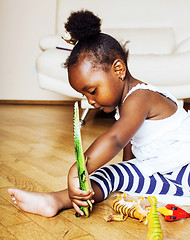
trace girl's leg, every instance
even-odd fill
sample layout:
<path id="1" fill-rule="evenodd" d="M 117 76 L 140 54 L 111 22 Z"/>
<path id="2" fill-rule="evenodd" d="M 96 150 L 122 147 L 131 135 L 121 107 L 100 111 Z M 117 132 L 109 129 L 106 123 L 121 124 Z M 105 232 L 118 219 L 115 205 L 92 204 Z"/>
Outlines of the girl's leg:
<path id="1" fill-rule="evenodd" d="M 169 197 L 171 202 L 171 199 L 177 197 L 175 201 L 176 201 L 183 196 L 188 196 L 185 198 L 189 199 L 190 195 L 190 164 L 187 165 L 180 169 L 175 172 L 162 175 L 158 173 L 151 176 L 147 176 L 141 173 L 138 168 L 134 165 L 126 162 L 121 163 L 112 165 L 104 167 L 98 170 L 90 177 L 92 182 L 92 187 L 95 193 L 93 197 L 96 203 L 100 202 L 108 196 L 110 192 L 117 191 L 139 194 L 144 196 L 147 195 L 153 195 L 164 198 Z M 17 189 L 9 189 L 8 191 L 12 198 L 15 203 L 23 210 L 32 213 L 37 214 L 48 217 L 51 217 L 57 214 L 57 212 L 63 209 L 72 208 L 72 204 L 68 195 L 68 190 L 66 189 L 62 191 L 49 193 L 44 193 L 30 192 Z"/>
<path id="2" fill-rule="evenodd" d="M 72 204 L 69 197 L 68 193 L 68 189 L 56 192 L 46 193 L 34 192 L 26 191 L 18 189 L 8 189 L 8 192 L 11 196 L 13 201 L 18 207 L 24 211 L 36 214 L 47 217 L 51 217 L 56 215 L 60 210 L 65 209 L 72 208 Z M 99 202 L 103 200 L 103 196 L 102 192 L 98 186 L 93 182 L 92 183 L 92 187 L 95 193 L 93 197 L 95 201 L 95 202 Z"/>
<path id="3" fill-rule="evenodd" d="M 135 195 L 146 196 L 152 195 L 156 196 L 158 201 L 162 202 L 171 203 L 182 205 L 188 205 L 190 197 L 190 163 L 172 172 L 164 174 L 156 173 L 154 175 L 150 176 L 144 173 L 135 165 L 131 163 L 125 162 L 121 162 L 121 163 L 110 165 L 97 170 L 91 177 L 91 178 L 99 187 L 103 193 L 103 200 L 112 192 L 116 191 L 125 192 L 129 194 Z"/>

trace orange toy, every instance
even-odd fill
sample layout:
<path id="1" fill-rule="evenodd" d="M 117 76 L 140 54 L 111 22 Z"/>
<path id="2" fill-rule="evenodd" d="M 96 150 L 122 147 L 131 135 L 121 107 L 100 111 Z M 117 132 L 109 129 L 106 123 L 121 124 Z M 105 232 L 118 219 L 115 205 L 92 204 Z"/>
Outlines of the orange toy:
<path id="1" fill-rule="evenodd" d="M 147 219 L 148 211 L 144 210 L 143 209 L 140 204 L 141 200 L 145 199 L 142 197 L 138 197 L 140 198 L 136 201 L 132 200 L 126 201 L 126 195 L 124 192 L 124 194 L 117 196 L 117 197 L 111 204 L 111 206 L 115 212 L 120 213 L 120 215 L 112 215 L 106 216 L 103 218 L 107 221 L 124 221 L 128 216 L 132 218 L 138 219 L 146 224 L 147 224 Z"/>

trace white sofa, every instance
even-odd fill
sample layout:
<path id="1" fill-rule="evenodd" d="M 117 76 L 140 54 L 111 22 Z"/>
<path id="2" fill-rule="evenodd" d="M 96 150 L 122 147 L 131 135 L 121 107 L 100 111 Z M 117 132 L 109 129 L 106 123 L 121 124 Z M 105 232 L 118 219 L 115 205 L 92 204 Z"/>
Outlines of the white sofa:
<path id="1" fill-rule="evenodd" d="M 63 94 L 66 100 L 71 98 L 82 100 L 81 108 L 86 109 L 85 113 L 82 118 L 84 119 L 85 115 L 90 107 L 86 100 L 69 85 L 67 74 L 67 70 L 63 68 L 63 64 L 70 53 L 70 50 L 60 50 L 60 48 L 72 49 L 72 45 L 67 44 L 61 37 L 64 33 L 64 24 L 71 11 L 86 9 L 92 10 L 96 14 L 102 19 L 102 31 L 112 35 L 122 43 L 129 41 L 127 47 L 129 50 L 129 68 L 132 75 L 141 80 L 154 85 L 168 90 L 180 100 L 190 97 L 190 16 L 189 12 L 190 8 L 190 1 L 188 0 L 131 0 L 104 0 L 106 1 L 98 0 L 94 1 L 86 0 L 72 0 L 68 1 L 64 0 L 58 0 L 57 5 L 56 34 L 44 37 L 40 42 L 40 46 L 43 51 L 37 59 L 36 63 L 39 83 L 40 87 L 52 91 Z"/>

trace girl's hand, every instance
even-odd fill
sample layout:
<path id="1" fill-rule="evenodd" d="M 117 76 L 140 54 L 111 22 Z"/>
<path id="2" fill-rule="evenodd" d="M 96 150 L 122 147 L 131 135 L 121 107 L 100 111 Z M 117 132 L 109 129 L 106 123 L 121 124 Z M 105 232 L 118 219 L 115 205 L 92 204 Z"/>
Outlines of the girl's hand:
<path id="1" fill-rule="evenodd" d="M 76 212 L 80 214 L 80 215 L 84 215 L 83 211 L 80 208 L 80 206 L 87 207 L 88 205 L 87 201 L 85 200 L 90 200 L 92 204 L 95 201 L 91 198 L 94 194 L 92 190 L 84 191 L 81 190 L 79 185 L 79 181 L 77 169 L 76 165 L 74 164 L 71 168 L 69 172 L 68 179 L 68 190 L 70 199 L 72 203 L 72 205 Z"/>

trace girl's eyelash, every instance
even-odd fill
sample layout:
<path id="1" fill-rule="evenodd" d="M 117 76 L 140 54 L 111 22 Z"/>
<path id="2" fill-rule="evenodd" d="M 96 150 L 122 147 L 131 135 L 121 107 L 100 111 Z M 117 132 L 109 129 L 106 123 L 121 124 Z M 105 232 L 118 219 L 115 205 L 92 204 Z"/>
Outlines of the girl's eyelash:
<path id="1" fill-rule="evenodd" d="M 92 95 L 94 95 L 96 92 L 96 88 L 91 92 L 89 93 Z"/>

